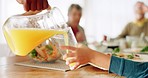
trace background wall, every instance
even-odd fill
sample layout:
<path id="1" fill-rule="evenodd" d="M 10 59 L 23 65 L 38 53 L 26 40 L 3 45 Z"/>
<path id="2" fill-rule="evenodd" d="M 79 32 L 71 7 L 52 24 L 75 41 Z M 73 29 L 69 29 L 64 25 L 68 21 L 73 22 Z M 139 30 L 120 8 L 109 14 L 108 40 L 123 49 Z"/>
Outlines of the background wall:
<path id="1" fill-rule="evenodd" d="M 90 42 L 94 40 L 98 41 L 102 40 L 103 35 L 107 35 L 111 37 L 115 37 L 120 34 L 123 29 L 127 23 L 133 20 L 134 20 L 135 17 L 133 9 L 134 8 L 134 4 L 138 1 L 142 1 L 146 3 L 147 4 L 148 4 L 148 0 L 85 0 L 86 2 L 85 9 L 86 7 L 86 15 L 85 20 L 86 18 L 85 25 L 85 29 L 89 43 Z"/>
<path id="2" fill-rule="evenodd" d="M 83 8 L 84 9 L 83 16 L 81 20 L 80 25 L 84 27 L 86 34 L 88 42 L 97 41 L 103 40 L 102 39 L 103 35 L 107 35 L 111 37 L 116 37 L 123 29 L 127 23 L 133 20 L 134 20 L 135 16 L 133 10 L 134 4 L 138 1 L 142 1 L 148 4 L 148 0 L 49 0 L 50 5 L 53 6 L 60 8 L 65 18 L 67 19 L 67 11 L 70 4 L 75 3 L 80 4 Z M 9 17 L 13 15 L 18 14 L 24 13 L 23 6 L 17 3 L 16 0 L 0 0 L 0 56 L 6 56 L 10 50 L 7 47 L 6 42 L 3 35 L 2 30 L 2 26 L 5 20 Z"/>

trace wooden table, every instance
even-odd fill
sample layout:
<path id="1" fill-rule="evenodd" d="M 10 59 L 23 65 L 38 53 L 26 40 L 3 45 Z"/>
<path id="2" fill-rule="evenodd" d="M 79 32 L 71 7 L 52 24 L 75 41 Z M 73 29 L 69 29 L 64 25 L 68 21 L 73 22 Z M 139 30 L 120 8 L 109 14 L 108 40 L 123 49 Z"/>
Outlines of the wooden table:
<path id="1" fill-rule="evenodd" d="M 14 65 L 14 63 L 19 62 L 26 61 L 29 59 L 26 57 L 21 57 L 15 56 L 11 57 L 4 57 L 0 58 L 0 78 L 123 78 L 115 74 L 109 74 L 108 71 L 104 71 L 100 69 L 90 66 L 89 65 L 73 71 L 64 72 L 62 71 L 51 70 L 45 69 L 35 68 L 22 66 Z"/>

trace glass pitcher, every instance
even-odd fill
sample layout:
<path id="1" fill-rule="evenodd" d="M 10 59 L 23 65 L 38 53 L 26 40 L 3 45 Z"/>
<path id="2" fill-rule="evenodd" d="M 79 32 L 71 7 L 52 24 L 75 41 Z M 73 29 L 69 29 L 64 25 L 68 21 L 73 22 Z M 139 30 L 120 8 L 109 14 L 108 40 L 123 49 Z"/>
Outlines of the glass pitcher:
<path id="1" fill-rule="evenodd" d="M 47 10 L 47 12 L 34 15 L 23 15 L 25 14 L 20 15 L 16 15 L 9 18 L 8 19 L 5 23 L 3 27 L 3 31 L 7 42 L 12 52 L 17 55 L 22 56 L 27 56 L 27 55 L 33 59 L 33 60 L 41 62 L 52 62 L 56 60 L 64 53 L 59 47 L 61 45 L 70 45 L 72 46 L 77 44 L 77 42 L 72 31 L 70 27 L 68 27 L 59 9 L 55 7 L 50 10 Z"/>

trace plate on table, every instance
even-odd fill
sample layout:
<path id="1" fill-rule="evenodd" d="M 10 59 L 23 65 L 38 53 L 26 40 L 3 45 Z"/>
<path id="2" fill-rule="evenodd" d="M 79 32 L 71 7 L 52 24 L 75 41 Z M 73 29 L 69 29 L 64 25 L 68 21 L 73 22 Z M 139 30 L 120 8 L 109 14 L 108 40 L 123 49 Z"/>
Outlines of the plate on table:
<path id="1" fill-rule="evenodd" d="M 113 55 L 120 58 L 124 58 L 130 60 L 140 62 L 148 62 L 148 55 L 146 54 L 141 54 L 135 53 L 131 53 L 119 52 L 121 53 L 116 53 L 116 55 Z"/>
<path id="2" fill-rule="evenodd" d="M 147 54 L 148 56 L 148 52 L 141 52 L 142 48 L 137 48 L 133 49 L 129 48 L 128 49 L 124 49 L 123 52 L 128 53 L 132 53 L 143 54 Z"/>
<path id="3" fill-rule="evenodd" d="M 31 60 L 29 61 L 21 62 L 15 63 L 15 65 L 19 65 L 23 66 L 32 67 L 38 68 L 49 69 L 62 71 L 66 71 L 71 70 L 68 68 L 70 67 L 65 64 L 65 61 L 61 60 L 58 60 L 52 63 L 44 63 L 36 62 Z"/>
<path id="4" fill-rule="evenodd" d="M 127 48 L 129 49 L 125 49 L 122 51 L 129 53 L 137 53 L 141 51 L 143 49 L 141 48 L 137 48 L 131 49 L 133 48 Z"/>

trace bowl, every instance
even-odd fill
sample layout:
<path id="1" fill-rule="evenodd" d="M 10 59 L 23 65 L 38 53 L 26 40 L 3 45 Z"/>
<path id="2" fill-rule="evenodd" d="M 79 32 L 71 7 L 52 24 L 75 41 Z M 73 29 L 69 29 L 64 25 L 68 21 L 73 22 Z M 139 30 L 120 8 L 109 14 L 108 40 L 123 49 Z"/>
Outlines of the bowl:
<path id="1" fill-rule="evenodd" d="M 57 44 L 50 41 L 49 42 L 48 44 L 45 42 L 41 44 L 31 51 L 28 55 L 30 59 L 35 61 L 38 62 L 54 62 L 60 58 L 61 56 L 61 55 L 57 46 Z"/>

